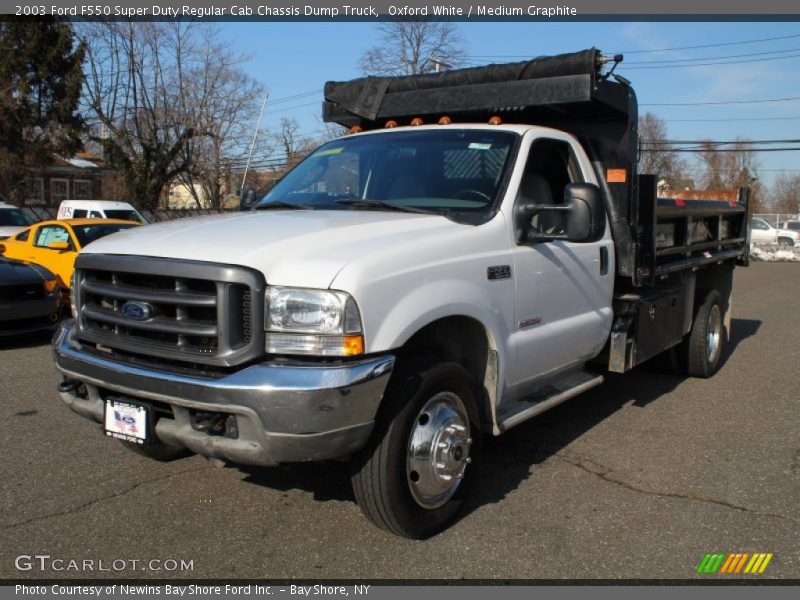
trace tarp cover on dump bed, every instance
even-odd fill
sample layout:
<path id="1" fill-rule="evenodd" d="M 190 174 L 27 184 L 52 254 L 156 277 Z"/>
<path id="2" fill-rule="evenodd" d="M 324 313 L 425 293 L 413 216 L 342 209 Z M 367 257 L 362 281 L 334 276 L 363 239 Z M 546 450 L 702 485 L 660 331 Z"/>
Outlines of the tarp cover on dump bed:
<path id="1" fill-rule="evenodd" d="M 505 122 L 534 123 L 563 122 L 565 118 L 613 120 L 622 123 L 625 131 L 629 119 L 636 120 L 635 96 L 628 85 L 611 80 L 601 74 L 603 59 L 599 49 L 589 50 L 549 57 L 541 57 L 522 62 L 461 69 L 432 74 L 391 77 L 365 77 L 346 82 L 327 82 L 324 89 L 323 119 L 348 127 L 358 125 L 364 129 L 382 128 L 387 120 L 396 120 L 401 124 L 408 124 L 411 118 L 420 117 L 427 123 L 435 122 L 443 115 L 462 121 L 485 122 L 490 116 L 499 115 Z"/>
<path id="2" fill-rule="evenodd" d="M 598 66 L 598 50 L 591 49 L 574 53 L 538 58 L 527 61 L 461 69 L 434 74 L 393 77 L 367 77 L 345 82 L 327 82 L 324 91 L 326 101 L 323 110 L 326 120 L 352 124 L 353 116 L 372 121 L 379 117 L 400 116 L 390 107 L 396 103 L 390 101 L 394 95 L 427 90 L 432 94 L 416 95 L 425 99 L 414 103 L 421 114 L 432 112 L 434 105 L 443 108 L 449 107 L 451 112 L 497 109 L 498 89 L 496 84 L 522 81 L 581 76 L 587 76 L 580 81 L 587 92 L 593 85 Z M 562 85 L 563 100 L 577 100 L 576 90 Z M 522 97 L 523 105 L 529 106 L 538 99 L 534 96 Z M 469 97 L 463 96 L 465 86 L 477 86 Z M 459 97 L 452 97 L 452 88 L 459 88 Z M 551 94 L 549 100 L 558 100 L 558 94 Z M 441 92 L 437 97 L 436 90 Z M 481 91 L 486 93 L 481 97 Z"/>

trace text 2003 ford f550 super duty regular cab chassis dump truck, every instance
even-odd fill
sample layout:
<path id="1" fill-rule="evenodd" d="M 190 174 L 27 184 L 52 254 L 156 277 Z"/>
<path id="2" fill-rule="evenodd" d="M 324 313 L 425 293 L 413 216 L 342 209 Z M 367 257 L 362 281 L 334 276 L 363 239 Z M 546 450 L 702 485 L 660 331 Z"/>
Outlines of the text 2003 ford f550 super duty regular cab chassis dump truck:
<path id="1" fill-rule="evenodd" d="M 674 367 L 703 378 L 716 371 L 730 322 L 733 267 L 748 260 L 748 203 L 744 191 L 738 199 L 699 202 L 657 201 L 653 176 L 637 176 L 637 102 L 628 82 L 602 74 L 607 58 L 592 49 L 574 54 L 417 77 L 371 78 L 327 84 L 324 117 L 355 132 L 320 147 L 280 181 L 251 212 L 160 223 L 119 233 L 94 243 L 77 257 L 73 319 L 65 323 L 54 341 L 55 360 L 64 377 L 58 391 L 73 411 L 102 423 L 107 434 L 156 459 L 188 451 L 239 463 L 262 465 L 352 457 L 354 496 L 373 523 L 405 537 L 426 537 L 452 521 L 472 481 L 482 434 L 498 434 L 603 381 L 602 371 L 624 372 L 654 355 L 669 352 Z"/>

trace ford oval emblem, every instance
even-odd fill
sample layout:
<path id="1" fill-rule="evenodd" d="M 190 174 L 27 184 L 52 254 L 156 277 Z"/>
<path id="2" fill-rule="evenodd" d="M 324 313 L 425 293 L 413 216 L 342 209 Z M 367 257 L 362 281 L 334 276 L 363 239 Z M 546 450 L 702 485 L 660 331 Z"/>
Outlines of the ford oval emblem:
<path id="1" fill-rule="evenodd" d="M 144 321 L 153 317 L 155 313 L 154 307 L 150 303 L 139 301 L 126 301 L 121 308 L 121 313 L 128 319 L 139 321 Z"/>

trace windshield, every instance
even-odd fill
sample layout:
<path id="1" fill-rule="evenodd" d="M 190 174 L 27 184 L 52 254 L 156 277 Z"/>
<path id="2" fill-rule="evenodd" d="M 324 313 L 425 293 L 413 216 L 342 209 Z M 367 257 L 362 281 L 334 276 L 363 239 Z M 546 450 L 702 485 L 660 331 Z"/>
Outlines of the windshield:
<path id="1" fill-rule="evenodd" d="M 286 176 L 258 203 L 257 209 L 268 208 L 270 204 L 285 208 L 338 209 L 407 210 L 445 214 L 484 213 L 491 209 L 500 190 L 507 163 L 518 138 L 515 133 L 502 131 L 443 129 L 407 131 L 338 139 L 319 148 Z"/>
<path id="2" fill-rule="evenodd" d="M 147 223 L 140 214 L 134 210 L 127 209 L 117 209 L 115 210 L 105 210 L 106 218 L 135 221 L 142 223 Z"/>
<path id="3" fill-rule="evenodd" d="M 19 208 L 11 208 L 9 209 L 0 209 L 0 226 L 17 226 L 24 227 L 33 224 L 34 220 L 29 215 Z"/>
<path id="4" fill-rule="evenodd" d="M 96 224 L 73 226 L 73 230 L 81 247 L 84 247 L 91 242 L 115 232 L 137 226 L 132 223 L 130 224 Z"/>

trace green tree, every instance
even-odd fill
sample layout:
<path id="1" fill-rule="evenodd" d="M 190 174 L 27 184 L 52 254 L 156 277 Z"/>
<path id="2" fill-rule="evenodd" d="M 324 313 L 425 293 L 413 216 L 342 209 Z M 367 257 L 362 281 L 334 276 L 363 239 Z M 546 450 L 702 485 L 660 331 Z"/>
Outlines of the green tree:
<path id="1" fill-rule="evenodd" d="M 8 19 L 0 22 L 0 126 L 0 185 L 14 203 L 21 204 L 25 195 L 25 181 L 31 169 L 40 168 L 51 162 L 53 153 L 70 155 L 81 147 L 80 135 L 83 129 L 83 121 L 78 113 L 83 77 L 82 64 L 85 51 L 83 44 L 77 43 L 71 25 L 46 18 L 31 20 Z"/>

